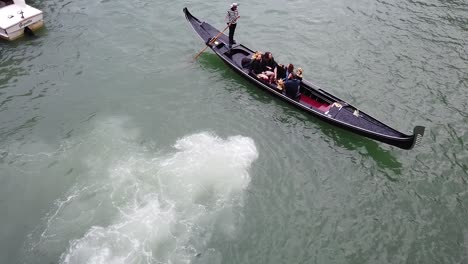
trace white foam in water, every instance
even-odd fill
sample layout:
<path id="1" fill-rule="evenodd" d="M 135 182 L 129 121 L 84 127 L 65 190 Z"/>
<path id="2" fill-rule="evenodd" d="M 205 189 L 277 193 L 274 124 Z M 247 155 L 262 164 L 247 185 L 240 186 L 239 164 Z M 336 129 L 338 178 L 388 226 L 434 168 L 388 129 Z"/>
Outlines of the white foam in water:
<path id="1" fill-rule="evenodd" d="M 242 195 L 250 180 L 248 171 L 252 163 L 259 156 L 252 139 L 240 136 L 235 136 L 223 139 L 209 133 L 199 133 L 178 139 L 170 153 L 160 154 L 149 153 L 138 145 L 135 135 L 124 140 L 113 139 L 112 144 L 104 142 L 106 146 L 98 148 L 95 158 L 91 157 L 85 160 L 90 170 L 86 178 L 86 183 L 74 188 L 67 197 L 58 201 L 56 211 L 49 214 L 46 225 L 35 248 L 59 247 L 68 244 L 60 258 L 60 263 L 190 263 L 196 256 L 212 250 L 206 247 L 213 232 L 223 232 L 227 235 L 233 235 L 236 218 L 241 214 L 239 206 L 242 205 Z M 109 136 L 107 129 L 101 129 L 99 133 L 104 133 L 103 138 Z M 110 158 L 103 160 L 103 153 L 113 153 Z M 111 126 L 123 126 L 118 122 L 110 122 Z M 124 133 L 125 129 L 110 129 L 116 131 Z"/>

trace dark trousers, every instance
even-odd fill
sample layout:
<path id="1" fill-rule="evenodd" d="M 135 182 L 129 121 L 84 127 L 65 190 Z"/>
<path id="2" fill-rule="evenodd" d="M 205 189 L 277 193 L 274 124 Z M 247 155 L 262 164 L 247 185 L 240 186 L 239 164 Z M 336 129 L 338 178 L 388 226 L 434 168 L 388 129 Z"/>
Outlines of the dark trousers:
<path id="1" fill-rule="evenodd" d="M 235 44 L 234 43 L 234 34 L 237 24 L 231 24 L 229 27 L 229 45 Z"/>

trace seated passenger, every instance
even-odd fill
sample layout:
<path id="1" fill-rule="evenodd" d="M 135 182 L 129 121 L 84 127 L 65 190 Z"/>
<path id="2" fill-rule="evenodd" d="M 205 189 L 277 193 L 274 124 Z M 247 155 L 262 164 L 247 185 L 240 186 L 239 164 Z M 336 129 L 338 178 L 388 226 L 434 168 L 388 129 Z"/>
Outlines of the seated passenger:
<path id="1" fill-rule="evenodd" d="M 262 59 L 264 71 L 265 74 L 269 77 L 270 83 L 274 83 L 276 80 L 277 66 L 278 66 L 273 57 L 271 52 L 266 52 L 263 57 Z"/>
<path id="2" fill-rule="evenodd" d="M 275 61 L 273 57 L 271 52 L 266 52 L 263 57 L 263 59 L 265 70 L 271 71 L 275 71 L 274 70 L 278 65 Z"/>
<path id="3" fill-rule="evenodd" d="M 298 78 L 301 82 L 302 80 L 303 76 L 302 78 L 303 70 L 303 69 L 299 67 L 296 72 L 297 80 Z"/>
<path id="4" fill-rule="evenodd" d="M 276 74 L 276 78 L 277 80 L 284 79 L 287 77 L 286 74 L 287 69 L 286 68 L 283 64 L 278 64 Z"/>
<path id="5" fill-rule="evenodd" d="M 260 74 L 262 72 L 261 61 L 261 53 L 257 51 L 252 55 L 251 68 L 252 72 L 255 74 Z"/>
<path id="6" fill-rule="evenodd" d="M 289 79 L 291 73 L 295 74 L 294 73 L 294 66 L 293 64 L 289 64 L 286 69 L 285 77 L 283 79 L 285 82 L 288 78 Z"/>
<path id="7" fill-rule="evenodd" d="M 256 75 L 256 77 L 262 80 L 263 81 L 267 81 L 269 80 L 268 76 L 264 73 L 263 69 L 262 56 L 261 52 L 257 52 L 252 56 L 253 60 L 251 64 L 251 68 L 252 72 Z"/>
<path id="8" fill-rule="evenodd" d="M 288 81 L 287 79 L 284 83 L 285 90 L 284 88 L 284 94 L 288 97 L 295 100 L 298 100 L 300 96 L 300 85 L 301 81 L 297 78 L 296 74 L 292 73 L 290 73 L 288 77 Z"/>

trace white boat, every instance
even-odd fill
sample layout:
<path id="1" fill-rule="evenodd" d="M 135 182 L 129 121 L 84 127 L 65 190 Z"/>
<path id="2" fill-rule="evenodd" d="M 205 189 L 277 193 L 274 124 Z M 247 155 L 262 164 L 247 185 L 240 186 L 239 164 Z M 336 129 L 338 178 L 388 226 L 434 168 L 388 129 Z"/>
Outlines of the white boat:
<path id="1" fill-rule="evenodd" d="M 37 30 L 43 26 L 43 15 L 42 11 L 30 6 L 26 4 L 24 0 L 0 0 L 0 38 L 8 40 L 14 40 L 24 35 L 24 33 L 33 32 Z"/>

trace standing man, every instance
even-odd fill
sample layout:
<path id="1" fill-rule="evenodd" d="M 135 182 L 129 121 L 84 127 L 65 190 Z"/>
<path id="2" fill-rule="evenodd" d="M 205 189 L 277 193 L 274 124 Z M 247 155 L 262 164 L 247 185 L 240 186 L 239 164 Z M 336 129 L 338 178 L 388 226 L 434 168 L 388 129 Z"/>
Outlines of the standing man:
<path id="1" fill-rule="evenodd" d="M 238 5 L 237 3 L 232 3 L 229 10 L 227 12 L 226 19 L 225 19 L 227 24 L 229 25 L 229 48 L 233 47 L 232 46 L 232 44 L 236 44 L 236 42 L 234 40 L 234 33 L 237 25 L 236 23 L 239 16 L 238 11 L 237 9 Z"/>

